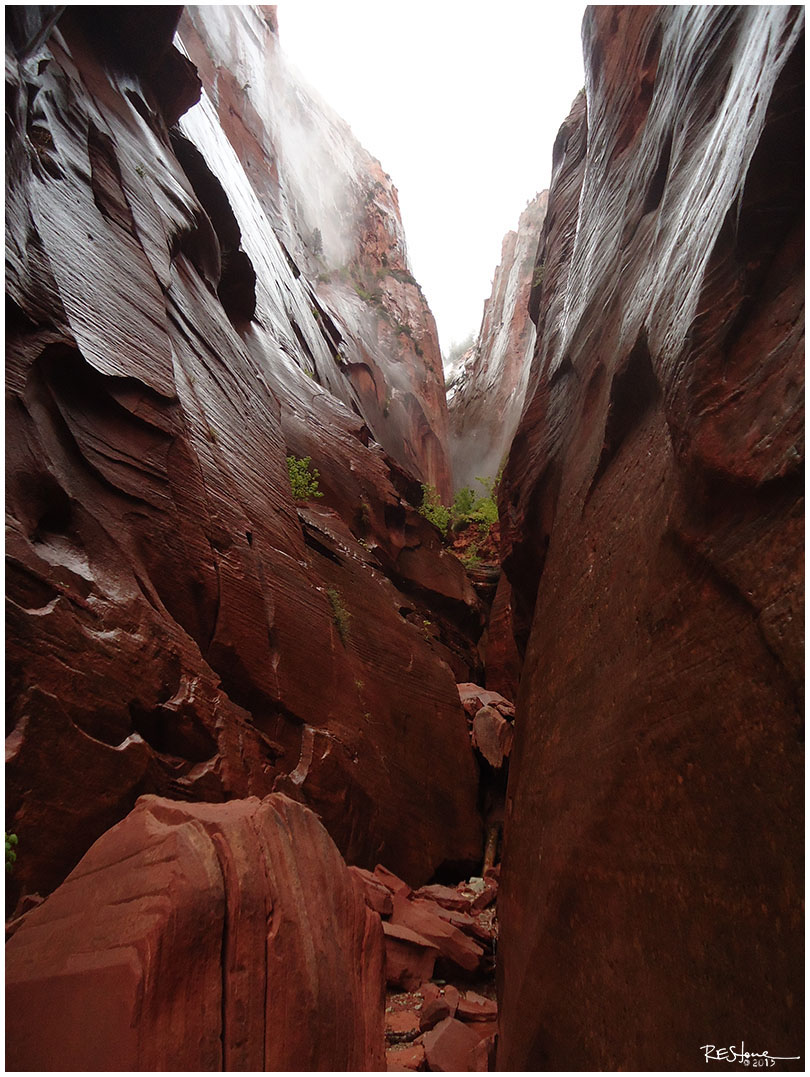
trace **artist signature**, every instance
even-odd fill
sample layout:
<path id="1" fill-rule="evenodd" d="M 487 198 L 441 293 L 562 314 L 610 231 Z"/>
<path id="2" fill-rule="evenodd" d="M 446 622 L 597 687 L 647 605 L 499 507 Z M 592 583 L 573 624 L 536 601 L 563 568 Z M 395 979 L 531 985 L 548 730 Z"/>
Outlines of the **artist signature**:
<path id="1" fill-rule="evenodd" d="M 787 1061 L 798 1060 L 801 1056 L 771 1056 L 768 1051 L 756 1052 L 745 1050 L 744 1040 L 740 1046 L 718 1047 L 714 1045 L 704 1045 L 699 1049 L 704 1052 L 705 1063 L 712 1061 L 722 1061 L 741 1064 L 746 1067 L 761 1068 L 774 1068 L 777 1061 Z"/>

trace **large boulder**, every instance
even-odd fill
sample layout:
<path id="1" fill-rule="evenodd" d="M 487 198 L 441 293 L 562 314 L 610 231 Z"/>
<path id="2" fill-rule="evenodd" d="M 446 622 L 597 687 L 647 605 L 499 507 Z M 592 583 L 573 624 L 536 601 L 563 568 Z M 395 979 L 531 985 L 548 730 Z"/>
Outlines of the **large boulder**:
<path id="1" fill-rule="evenodd" d="M 500 491 L 501 523 L 518 640 L 525 652 L 508 789 L 499 919 L 500 1035 L 497 1066 L 507 1070 L 693 1069 L 705 1066 L 702 1044 L 733 1045 L 790 1058 L 802 1053 L 803 369 L 804 101 L 802 8 L 778 7 L 592 7 L 585 16 L 586 88 L 558 135 L 540 264 L 545 268 L 531 299 L 539 333 L 525 408 Z"/>
<path id="2" fill-rule="evenodd" d="M 6 947 L 6 1063 L 14 1070 L 248 1070 L 378 1070 L 384 1067 L 384 943 L 379 917 L 366 908 L 361 890 L 322 825 L 311 811 L 278 794 L 217 805 L 183 804 L 151 796 L 142 797 L 130 815 L 96 842 L 65 882 L 19 924 Z"/>

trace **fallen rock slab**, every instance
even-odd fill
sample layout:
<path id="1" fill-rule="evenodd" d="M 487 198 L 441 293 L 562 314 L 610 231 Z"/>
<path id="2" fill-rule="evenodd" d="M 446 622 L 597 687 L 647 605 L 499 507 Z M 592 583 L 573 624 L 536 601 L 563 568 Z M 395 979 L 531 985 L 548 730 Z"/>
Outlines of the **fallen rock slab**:
<path id="1" fill-rule="evenodd" d="M 476 712 L 472 726 L 472 743 L 493 767 L 500 768 L 508 758 L 511 752 L 514 738 L 514 727 L 494 707 L 484 706 Z"/>
<path id="2" fill-rule="evenodd" d="M 488 1021 L 497 1018 L 497 1003 L 473 992 L 469 991 L 459 1000 L 456 1017 L 466 1022 L 477 1021 Z"/>
<path id="3" fill-rule="evenodd" d="M 497 692 L 487 690 L 473 683 L 462 683 L 457 685 L 460 699 L 468 718 L 472 719 L 480 708 L 487 706 L 492 707 L 506 718 L 514 718 L 515 712 L 514 704 Z"/>
<path id="4" fill-rule="evenodd" d="M 416 1039 L 422 1030 L 420 1024 L 420 1017 L 414 1012 L 410 1010 L 402 1010 L 385 1015 L 385 1036 L 389 1044 L 402 1043 L 409 1043 Z"/>
<path id="5" fill-rule="evenodd" d="M 479 1072 L 493 1070 L 495 1070 L 497 1033 L 492 1033 L 479 1040 L 470 1057 L 470 1071 L 475 1071 Z"/>
<path id="6" fill-rule="evenodd" d="M 450 1007 L 450 1016 L 454 1016 L 460 997 L 458 989 L 451 984 L 446 984 L 442 987 L 433 982 L 422 983 L 419 989 L 425 1004 L 429 1003 L 440 998 L 444 999 Z"/>
<path id="7" fill-rule="evenodd" d="M 392 986 L 397 986 L 407 991 L 415 990 L 423 982 L 432 976 L 438 949 L 432 942 L 403 924 L 381 921 L 385 939 L 385 981 Z"/>
<path id="8" fill-rule="evenodd" d="M 423 1036 L 423 1042 L 426 1060 L 430 1071 L 449 1072 L 467 1071 L 470 1067 L 470 1061 L 479 1041 L 478 1037 L 465 1025 L 453 1018 L 447 1018 Z"/>
<path id="9" fill-rule="evenodd" d="M 365 901 L 369 908 L 376 912 L 381 916 L 390 916 L 393 910 L 391 891 L 376 878 L 370 871 L 354 866 L 350 866 L 349 871 L 357 880 L 361 887 Z"/>
<path id="10" fill-rule="evenodd" d="M 380 1070 L 384 1060 L 384 944 L 379 918 L 367 908 L 336 847 L 314 813 L 282 795 L 217 804 L 193 804 L 142 796 L 133 811 L 93 845 L 64 883 L 27 917 L 6 946 L 7 1066 L 15 1070 L 135 1071 L 218 1070 Z"/>
<path id="11" fill-rule="evenodd" d="M 449 1017 L 453 1017 L 455 1007 L 451 1008 L 450 1002 L 442 996 L 438 996 L 430 1001 L 425 1003 L 421 1012 L 419 1020 L 419 1026 L 422 1032 L 429 1031 L 442 1021 Z"/>
<path id="12" fill-rule="evenodd" d="M 378 882 L 387 888 L 392 895 L 402 893 L 408 896 L 412 893 L 412 889 L 400 878 L 382 865 L 378 864 L 374 869 L 373 876 Z"/>
<path id="13" fill-rule="evenodd" d="M 437 884 L 420 887 L 414 894 L 415 897 L 429 899 L 447 910 L 470 911 L 471 899 L 458 889 Z"/>
<path id="14" fill-rule="evenodd" d="M 399 894 L 394 896 L 394 910 L 390 924 L 402 925 L 414 931 L 434 945 L 441 955 L 462 969 L 469 972 L 477 968 L 483 954 L 482 948 L 460 930 L 442 919 L 438 914 L 439 907 L 432 902 L 416 899 L 409 899 Z"/>
<path id="15" fill-rule="evenodd" d="M 386 1051 L 386 1059 L 387 1071 L 391 1072 L 400 1071 L 417 1071 L 422 1067 L 425 1061 L 425 1053 L 424 1046 L 420 1043 L 415 1043 L 404 1047 L 389 1047 Z"/>

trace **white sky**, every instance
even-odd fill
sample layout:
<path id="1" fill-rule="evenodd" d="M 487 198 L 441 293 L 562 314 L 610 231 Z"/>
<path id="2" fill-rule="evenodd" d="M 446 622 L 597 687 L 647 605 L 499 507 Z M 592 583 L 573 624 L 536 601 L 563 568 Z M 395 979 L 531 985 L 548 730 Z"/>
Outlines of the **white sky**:
<path id="1" fill-rule="evenodd" d="M 585 5 L 542 4 L 535 0 L 497 0 L 485 4 L 471 0 L 413 0 L 396 3 L 379 0 L 280 0 L 277 7 L 281 48 L 303 76 L 350 125 L 363 146 L 379 159 L 397 187 L 413 273 L 421 284 L 436 319 L 443 351 L 478 331 L 505 233 L 515 228 L 525 204 L 549 183 L 553 142 L 575 96 L 584 83 L 580 29 Z"/>

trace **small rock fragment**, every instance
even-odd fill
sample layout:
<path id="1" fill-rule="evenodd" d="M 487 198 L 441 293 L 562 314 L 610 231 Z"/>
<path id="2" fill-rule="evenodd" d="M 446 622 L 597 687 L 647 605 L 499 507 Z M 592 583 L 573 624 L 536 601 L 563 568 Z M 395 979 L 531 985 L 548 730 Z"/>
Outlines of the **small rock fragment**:
<path id="1" fill-rule="evenodd" d="M 453 1015 L 450 1004 L 445 998 L 441 996 L 425 1004 L 420 1017 L 419 1026 L 421 1031 L 426 1032 L 432 1029 L 443 1020 Z"/>
<path id="2" fill-rule="evenodd" d="M 386 1016 L 385 1025 L 386 1040 L 390 1043 L 410 1043 L 419 1036 L 421 1030 L 419 1019 L 415 1013 L 407 1010 L 401 1010 Z"/>
<path id="3" fill-rule="evenodd" d="M 414 1043 L 404 1047 L 391 1047 L 386 1050 L 387 1072 L 400 1071 L 418 1071 L 425 1062 L 425 1051 L 422 1043 Z"/>
<path id="4" fill-rule="evenodd" d="M 468 990 L 465 997 L 459 1000 L 457 1011 L 457 1018 L 466 1021 L 484 1021 L 491 1020 L 497 1017 L 497 1003 Z"/>

